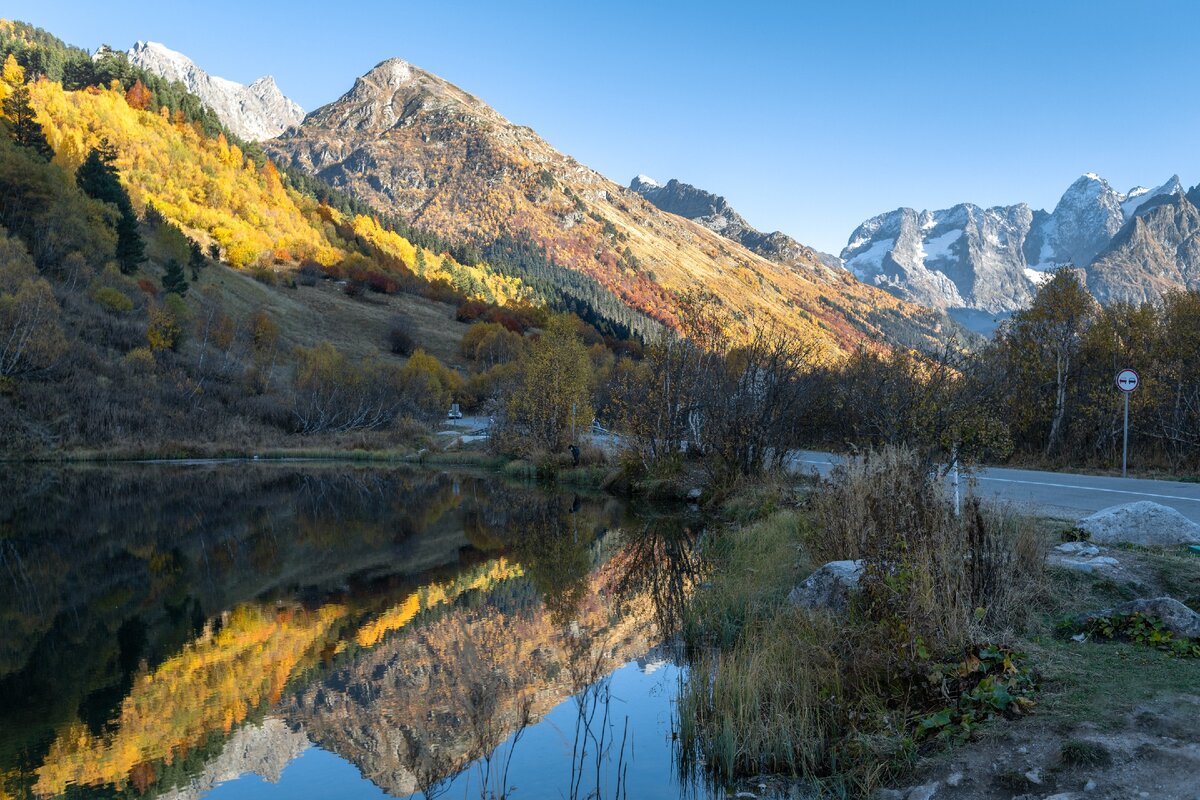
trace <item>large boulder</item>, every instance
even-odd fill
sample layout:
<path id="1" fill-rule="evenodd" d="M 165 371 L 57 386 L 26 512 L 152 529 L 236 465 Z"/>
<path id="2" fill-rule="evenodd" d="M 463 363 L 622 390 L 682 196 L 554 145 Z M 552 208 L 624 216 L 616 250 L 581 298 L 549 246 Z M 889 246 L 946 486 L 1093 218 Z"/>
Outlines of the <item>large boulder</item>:
<path id="1" fill-rule="evenodd" d="M 862 560 L 844 560 L 831 562 L 820 567 L 790 592 L 788 599 L 795 606 L 809 610 L 824 610 L 837 614 L 844 614 L 849 608 L 850 593 L 857 589 L 863 568 Z"/>
<path id="2" fill-rule="evenodd" d="M 1189 638 L 1200 638 L 1200 615 L 1181 602 L 1169 597 L 1154 598 L 1133 600 L 1105 610 L 1086 613 L 1077 617 L 1077 623 L 1082 625 L 1092 619 L 1103 617 L 1119 617 L 1137 613 L 1161 619 L 1166 627 L 1180 637 Z"/>
<path id="3" fill-rule="evenodd" d="M 1111 507 L 1100 511 L 1079 521 L 1078 527 L 1088 533 L 1092 542 L 1104 544 L 1115 544 L 1122 543 L 1146 546 L 1161 547 L 1200 543 L 1200 524 L 1193 522 L 1174 509 L 1151 501 L 1142 501 Z"/>

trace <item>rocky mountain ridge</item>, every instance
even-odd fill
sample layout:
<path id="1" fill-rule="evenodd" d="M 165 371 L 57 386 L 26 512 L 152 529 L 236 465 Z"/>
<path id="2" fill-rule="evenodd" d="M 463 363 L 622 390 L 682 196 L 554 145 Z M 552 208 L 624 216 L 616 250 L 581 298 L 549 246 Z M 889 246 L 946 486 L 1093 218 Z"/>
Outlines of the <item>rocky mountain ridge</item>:
<path id="1" fill-rule="evenodd" d="M 841 255 L 847 268 L 861 279 L 909 300 L 966 317 L 972 312 L 986 316 L 1001 316 L 1026 307 L 1049 270 L 1071 264 L 1085 269 L 1089 288 L 1103 301 L 1147 299 L 1168 288 L 1185 288 L 1191 267 L 1164 255 L 1146 240 L 1155 232 L 1168 236 L 1162 223 L 1148 226 L 1138 220 L 1162 217 L 1160 209 L 1188 203 L 1177 175 L 1152 190 L 1140 186 L 1122 194 L 1095 173 L 1087 173 L 1068 188 L 1052 211 L 1034 210 L 1024 203 L 986 208 L 965 202 L 944 210 L 924 211 L 902 208 L 869 219 L 854 231 Z M 1167 280 L 1160 279 L 1164 269 L 1176 276 Z M 1121 254 L 1130 247 L 1139 248 L 1137 254 Z M 1187 234 L 1176 230 L 1173 236 L 1181 241 Z"/>
<path id="2" fill-rule="evenodd" d="M 641 195 L 661 210 L 692 220 L 722 236 L 736 242 L 772 261 L 797 268 L 809 268 L 815 261 L 831 270 L 842 267 L 840 258 L 804 245 L 780 231 L 765 233 L 753 227 L 721 196 L 672 178 L 664 185 L 645 175 L 639 175 L 631 181 L 629 188 Z"/>
<path id="3" fill-rule="evenodd" d="M 260 141 L 277 136 L 289 127 L 300 123 L 304 117 L 304 111 L 299 105 L 284 95 L 270 75 L 261 77 L 248 86 L 207 73 L 186 56 L 159 43 L 139 41 L 125 53 L 131 62 L 166 79 L 181 82 L 215 112 L 222 122 L 236 135 L 249 141 Z"/>

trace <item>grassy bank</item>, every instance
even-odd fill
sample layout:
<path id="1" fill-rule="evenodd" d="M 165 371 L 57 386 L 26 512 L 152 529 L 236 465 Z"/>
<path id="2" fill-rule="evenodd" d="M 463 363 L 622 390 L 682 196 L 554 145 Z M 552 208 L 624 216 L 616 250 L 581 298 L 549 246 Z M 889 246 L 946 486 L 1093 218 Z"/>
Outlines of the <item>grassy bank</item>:
<path id="1" fill-rule="evenodd" d="M 1116 577 L 1047 568 L 1044 559 L 1070 522 L 1032 519 L 968 503 L 961 519 L 953 516 L 939 491 L 906 454 L 894 452 L 839 470 L 800 502 L 770 501 L 771 491 L 731 499 L 731 523 L 708 539 L 705 553 L 711 573 L 691 605 L 683 627 L 692 671 L 679 700 L 679 723 L 685 766 L 729 786 L 761 775 L 780 775 L 831 797 L 868 797 L 879 786 L 903 783 L 917 766 L 999 730 L 1051 732 L 1066 742 L 1078 726 L 1113 727 L 1145 701 L 1193 692 L 1200 675 L 1200 660 L 1175 657 L 1142 643 L 1073 641 L 1068 620 L 1079 612 L 1105 608 L 1128 599 L 1167 594 L 1200 609 L 1200 557 L 1133 549 L 1117 551 L 1127 571 Z M 863 574 L 845 612 L 796 607 L 788 593 L 821 564 L 859 558 Z"/>
<path id="2" fill-rule="evenodd" d="M 732 527 L 711 540 L 708 555 L 715 568 L 707 588 L 698 594 L 684 627 L 693 671 L 679 704 L 684 755 L 722 783 L 764 773 L 782 773 L 842 796 L 867 796 L 878 786 L 901 776 L 925 743 L 968 735 L 981 720 L 993 715 L 1020 715 L 1034 682 L 1012 648 L 1013 629 L 1026 624 L 1029 600 L 1037 596 L 1042 553 L 1029 543 L 1029 533 L 1013 518 L 979 513 L 956 519 L 917 463 L 904 453 L 891 453 L 869 466 L 857 465 L 839 471 L 801 507 L 776 509 L 754 523 Z M 816 565 L 844 559 L 861 559 L 860 589 L 844 614 L 797 608 L 787 595 Z"/>

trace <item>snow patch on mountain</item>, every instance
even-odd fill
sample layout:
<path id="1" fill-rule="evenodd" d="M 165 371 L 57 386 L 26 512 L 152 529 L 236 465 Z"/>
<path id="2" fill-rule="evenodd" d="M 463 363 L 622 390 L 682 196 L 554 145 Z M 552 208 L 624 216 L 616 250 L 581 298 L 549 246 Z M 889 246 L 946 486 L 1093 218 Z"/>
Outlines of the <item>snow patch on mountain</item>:
<path id="1" fill-rule="evenodd" d="M 886 239 L 870 243 L 869 247 L 850 258 L 844 260 L 844 266 L 861 280 L 868 280 L 881 271 L 883 259 L 891 252 L 895 244 L 895 239 Z"/>
<path id="2" fill-rule="evenodd" d="M 248 86 L 206 72 L 185 55 L 156 42 L 139 42 L 126 52 L 130 62 L 166 79 L 183 83 L 188 90 L 200 98 L 234 134 L 245 140 L 260 141 L 273 138 L 292 126 L 300 124 L 304 117 L 304 110 L 280 91 L 272 76 L 261 77 Z"/>

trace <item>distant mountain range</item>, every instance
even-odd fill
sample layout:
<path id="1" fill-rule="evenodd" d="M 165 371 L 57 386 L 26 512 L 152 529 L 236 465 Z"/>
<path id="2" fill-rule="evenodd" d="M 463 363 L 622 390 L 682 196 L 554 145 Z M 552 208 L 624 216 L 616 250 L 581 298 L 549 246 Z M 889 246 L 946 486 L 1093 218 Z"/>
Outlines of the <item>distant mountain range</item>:
<path id="1" fill-rule="evenodd" d="M 868 219 L 854 231 L 841 255 L 846 267 L 859 278 L 916 303 L 945 310 L 976 329 L 986 329 L 997 318 L 1027 306 L 1049 270 L 1070 264 L 1084 269 L 1089 290 L 1102 302 L 1149 300 L 1172 288 L 1200 288 L 1200 260 L 1192 253 L 1196 194 L 1187 194 L 1176 175 L 1153 190 L 1138 186 L 1125 194 L 1114 190 L 1105 179 L 1090 173 L 1073 182 L 1051 212 L 1031 209 L 1026 203 L 985 209 L 966 202 L 945 210 L 921 211 L 903 208 Z"/>
<path id="2" fill-rule="evenodd" d="M 736 242 L 772 261 L 797 268 L 809 268 L 815 262 L 831 269 L 841 269 L 841 260 L 836 256 L 815 250 L 778 231 L 765 233 L 751 226 L 723 197 L 672 178 L 664 185 L 645 175 L 639 175 L 630 182 L 630 187 L 662 210 L 694 221 L 722 236 Z"/>
<path id="3" fill-rule="evenodd" d="M 156 42 L 138 42 L 125 53 L 132 63 L 169 80 L 179 81 L 213 111 L 232 132 L 245 140 L 259 141 L 276 137 L 290 126 L 299 124 L 304 119 L 304 111 L 300 106 L 282 93 L 270 75 L 262 77 L 248 86 L 209 74 L 184 55 Z"/>

